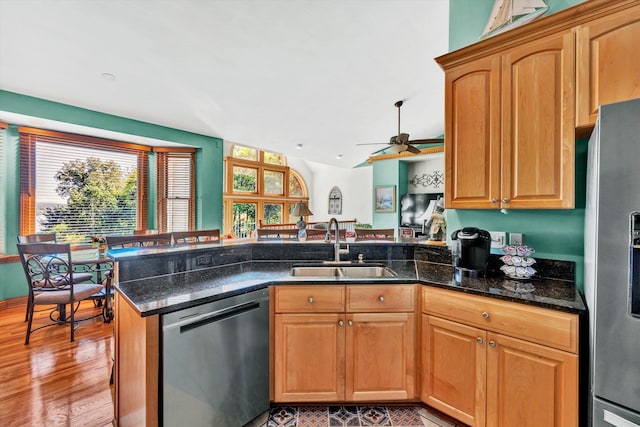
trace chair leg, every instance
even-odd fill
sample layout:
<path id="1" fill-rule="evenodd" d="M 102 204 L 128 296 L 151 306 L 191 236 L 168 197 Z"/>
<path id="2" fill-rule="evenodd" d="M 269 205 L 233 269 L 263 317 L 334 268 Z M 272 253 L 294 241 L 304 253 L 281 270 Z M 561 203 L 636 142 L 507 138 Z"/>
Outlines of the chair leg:
<path id="1" fill-rule="evenodd" d="M 29 312 L 31 305 L 31 303 L 28 299 L 27 302 L 25 317 L 25 322 L 27 322 L 29 318 Z"/>
<path id="2" fill-rule="evenodd" d="M 70 316 L 71 326 L 70 339 L 72 343 L 74 341 L 75 323 L 75 318 L 74 301 L 70 301 L 70 309 L 71 313 Z"/>
<path id="3" fill-rule="evenodd" d="M 28 323 L 26 336 L 25 341 L 25 345 L 29 344 L 31 329 L 34 312 L 34 305 L 29 301 L 27 304 L 27 321 Z"/>

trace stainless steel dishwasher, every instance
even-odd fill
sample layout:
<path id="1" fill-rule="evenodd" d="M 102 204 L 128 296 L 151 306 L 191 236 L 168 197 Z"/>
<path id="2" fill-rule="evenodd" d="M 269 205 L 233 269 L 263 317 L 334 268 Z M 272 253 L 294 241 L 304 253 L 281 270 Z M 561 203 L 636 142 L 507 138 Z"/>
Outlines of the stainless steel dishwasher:
<path id="1" fill-rule="evenodd" d="M 162 374 L 163 426 L 196 426 L 237 427 L 245 424 L 269 408 L 269 324 L 268 289 L 263 289 L 168 314 L 162 316 L 163 333 Z"/>

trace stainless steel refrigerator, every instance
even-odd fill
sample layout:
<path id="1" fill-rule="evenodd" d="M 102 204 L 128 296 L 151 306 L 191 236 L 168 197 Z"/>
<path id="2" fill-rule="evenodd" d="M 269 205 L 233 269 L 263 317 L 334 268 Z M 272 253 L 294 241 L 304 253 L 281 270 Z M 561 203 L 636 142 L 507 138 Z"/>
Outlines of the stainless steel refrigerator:
<path id="1" fill-rule="evenodd" d="M 640 99 L 601 106 L 597 122 L 589 143 L 585 224 L 585 293 L 590 317 L 590 413 L 593 426 L 640 427 Z"/>

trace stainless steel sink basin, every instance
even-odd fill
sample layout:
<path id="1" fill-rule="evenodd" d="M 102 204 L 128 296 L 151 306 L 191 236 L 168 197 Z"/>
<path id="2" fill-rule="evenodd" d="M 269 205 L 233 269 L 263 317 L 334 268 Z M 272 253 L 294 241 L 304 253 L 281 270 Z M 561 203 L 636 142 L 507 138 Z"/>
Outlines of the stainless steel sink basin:
<path id="1" fill-rule="evenodd" d="M 296 266 L 291 269 L 290 276 L 305 277 L 339 277 L 362 278 L 389 277 L 397 276 L 395 272 L 387 267 L 378 265 L 349 265 L 347 266 Z"/>

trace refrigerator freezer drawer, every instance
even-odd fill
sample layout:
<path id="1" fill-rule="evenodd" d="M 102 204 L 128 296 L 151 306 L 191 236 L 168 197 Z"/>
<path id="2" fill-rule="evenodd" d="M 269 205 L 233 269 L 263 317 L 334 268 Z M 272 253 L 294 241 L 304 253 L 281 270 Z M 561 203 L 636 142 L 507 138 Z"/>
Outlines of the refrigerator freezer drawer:
<path id="1" fill-rule="evenodd" d="M 632 412 L 626 409 L 601 400 L 596 397 L 593 403 L 593 427 L 640 427 L 640 413 Z"/>

